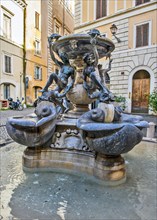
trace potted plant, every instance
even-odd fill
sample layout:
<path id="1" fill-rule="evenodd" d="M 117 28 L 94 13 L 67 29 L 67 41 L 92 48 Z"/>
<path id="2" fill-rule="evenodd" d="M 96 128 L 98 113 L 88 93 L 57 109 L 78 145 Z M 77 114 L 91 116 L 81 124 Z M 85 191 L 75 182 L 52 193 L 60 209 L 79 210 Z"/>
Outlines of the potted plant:
<path id="1" fill-rule="evenodd" d="M 153 91 L 149 96 L 149 106 L 150 110 L 152 110 L 156 115 L 157 113 L 157 89 Z"/>
<path id="2" fill-rule="evenodd" d="M 123 112 L 126 108 L 126 98 L 120 95 L 121 96 L 115 96 L 115 103 L 122 108 Z"/>

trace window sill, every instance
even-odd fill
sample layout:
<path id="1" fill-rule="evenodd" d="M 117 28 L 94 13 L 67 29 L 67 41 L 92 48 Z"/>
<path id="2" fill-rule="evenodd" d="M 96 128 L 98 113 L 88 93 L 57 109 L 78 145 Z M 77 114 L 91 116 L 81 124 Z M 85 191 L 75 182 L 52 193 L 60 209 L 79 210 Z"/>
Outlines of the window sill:
<path id="1" fill-rule="evenodd" d="M 42 81 L 42 79 L 38 79 L 34 78 L 34 80 L 38 81 Z"/>
<path id="2" fill-rule="evenodd" d="M 153 45 L 148 45 L 146 46 L 142 46 L 134 47 L 135 50 L 142 49 L 146 49 L 150 47 L 151 46 Z"/>
<path id="3" fill-rule="evenodd" d="M 95 19 L 97 20 L 95 21 L 100 20 L 104 18 L 108 16 L 107 15 L 103 16 Z"/>
<path id="4" fill-rule="evenodd" d="M 2 74 L 13 76 L 13 73 L 2 72 L 4 73 Z"/>
<path id="5" fill-rule="evenodd" d="M 135 47 L 135 49 L 144 48 L 148 47 L 148 45 L 146 46 L 141 46 Z"/>
<path id="6" fill-rule="evenodd" d="M 34 56 L 36 56 L 41 58 L 42 57 L 40 52 L 40 54 L 35 53 Z"/>
<path id="7" fill-rule="evenodd" d="M 138 7 L 142 5 L 149 4 L 151 1 L 143 3 L 139 4 L 136 5 L 135 3 L 134 7 Z"/>

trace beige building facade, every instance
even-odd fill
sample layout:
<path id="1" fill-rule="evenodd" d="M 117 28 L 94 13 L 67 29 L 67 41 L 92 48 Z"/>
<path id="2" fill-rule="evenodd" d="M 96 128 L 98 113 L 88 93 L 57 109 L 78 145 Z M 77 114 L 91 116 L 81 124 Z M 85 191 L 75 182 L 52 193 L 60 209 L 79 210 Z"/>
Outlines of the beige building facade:
<path id="1" fill-rule="evenodd" d="M 1 56 L 0 61 L 0 95 L 1 105 L 3 102 L 4 106 L 2 107 L 7 107 L 7 99 L 11 96 L 15 101 L 17 97 L 20 98 L 24 97 L 24 90 L 23 75 L 24 71 L 23 66 L 24 46 L 23 48 L 24 40 L 24 36 L 23 32 L 24 28 L 24 11 L 26 4 L 21 0 L 18 1 L 14 0 L 8 1 L 0 1 L 0 27 L 1 25 L 0 32 L 0 52 Z"/>
<path id="2" fill-rule="evenodd" d="M 127 107 L 126 111 L 131 112 L 151 113 L 148 107 L 148 100 L 149 94 L 153 92 L 153 90 L 157 88 L 157 19 L 157 2 L 154 0 L 111 0 L 113 1 L 105 0 L 86 0 L 88 1 L 75 0 L 75 33 L 82 33 L 94 28 L 99 29 L 101 33 L 111 40 L 115 43 L 115 49 L 112 55 L 113 60 L 112 65 L 112 69 L 109 73 L 110 81 L 110 90 L 116 95 L 125 97 L 127 101 Z M 116 37 L 120 38 L 120 43 L 111 33 L 110 28 L 114 23 L 117 28 Z M 105 60 L 100 60 L 100 63 L 105 69 L 109 62 Z"/>
<path id="3" fill-rule="evenodd" d="M 26 1 L 27 5 L 25 15 L 25 86 L 26 100 L 27 104 L 28 104 L 32 105 L 34 101 L 38 98 L 39 92 L 45 84 L 47 79 L 47 67 L 48 69 L 47 60 L 47 18 L 48 8 L 44 5 L 49 1 L 43 1 L 40 0 L 36 1 Z"/>
<path id="4" fill-rule="evenodd" d="M 62 36 L 70 34 L 74 32 L 74 13 L 73 15 L 74 8 L 73 10 L 74 5 L 74 1 L 68 0 L 49 0 L 49 3 L 48 8 L 49 6 L 48 15 L 48 36 L 49 36 L 53 33 L 57 33 L 61 35 Z M 52 60 L 50 56 L 49 49 L 48 52 L 48 76 L 53 72 L 59 71 L 58 70 L 58 68 Z"/>
<path id="5" fill-rule="evenodd" d="M 26 55 L 25 60 L 26 66 L 25 70 L 26 82 L 26 99 L 28 104 L 32 104 L 41 94 L 40 90 L 43 88 L 46 83 L 48 78 L 51 73 L 57 71 L 58 67 L 54 64 L 50 57 L 48 45 L 48 37 L 53 33 L 57 33 L 61 35 L 65 35 L 73 32 L 74 26 L 74 19 L 71 10 L 70 6 L 69 1 L 55 0 L 40 0 L 36 1 L 32 0 L 33 1 L 26 1 L 27 5 L 26 12 L 26 18 L 25 43 Z"/>

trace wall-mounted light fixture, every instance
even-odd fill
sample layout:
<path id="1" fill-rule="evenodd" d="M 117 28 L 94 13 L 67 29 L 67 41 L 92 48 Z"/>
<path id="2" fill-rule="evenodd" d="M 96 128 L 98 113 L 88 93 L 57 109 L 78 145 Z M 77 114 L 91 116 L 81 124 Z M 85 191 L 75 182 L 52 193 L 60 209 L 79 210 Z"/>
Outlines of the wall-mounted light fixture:
<path id="1" fill-rule="evenodd" d="M 116 35 L 118 29 L 116 25 L 114 24 L 112 24 L 112 26 L 110 28 L 112 34 L 116 39 L 119 44 L 121 41 Z"/>

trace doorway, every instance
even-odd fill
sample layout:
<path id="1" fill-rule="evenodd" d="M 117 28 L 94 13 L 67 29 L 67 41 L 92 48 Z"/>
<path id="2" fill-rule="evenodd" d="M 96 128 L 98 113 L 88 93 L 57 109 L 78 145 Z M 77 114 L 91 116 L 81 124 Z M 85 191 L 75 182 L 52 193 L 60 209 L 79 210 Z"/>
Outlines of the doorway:
<path id="1" fill-rule="evenodd" d="M 145 70 L 140 70 L 136 72 L 133 77 L 132 90 L 132 112 L 139 113 L 148 113 L 149 107 L 149 103 L 150 85 L 150 74 Z"/>

